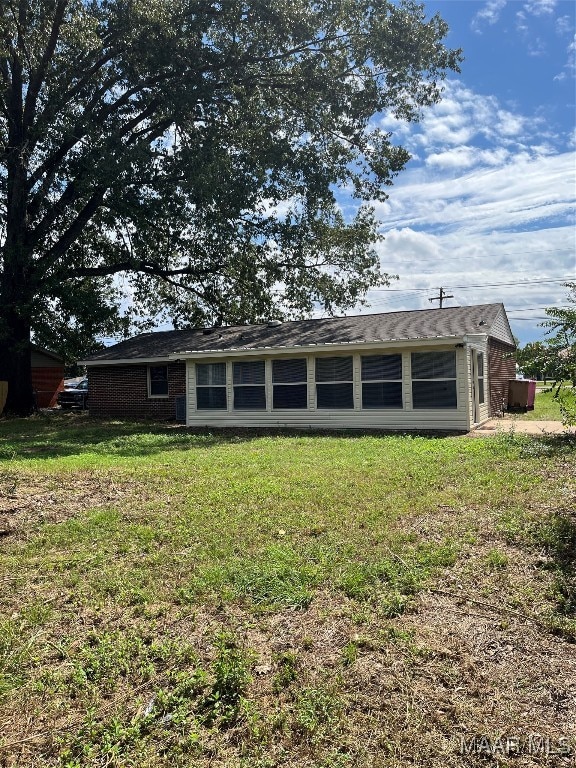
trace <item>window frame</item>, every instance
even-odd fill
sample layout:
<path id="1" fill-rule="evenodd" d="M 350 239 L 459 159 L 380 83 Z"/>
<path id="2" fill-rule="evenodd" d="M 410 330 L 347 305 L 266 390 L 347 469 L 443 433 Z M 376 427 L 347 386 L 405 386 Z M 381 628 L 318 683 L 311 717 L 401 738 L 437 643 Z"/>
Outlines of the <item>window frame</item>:
<path id="1" fill-rule="evenodd" d="M 147 381 L 148 399 L 165 399 L 169 398 L 169 381 L 168 364 L 149 364 L 147 367 Z M 158 369 L 160 368 L 164 368 L 166 372 L 165 382 L 166 384 L 166 393 L 156 394 L 152 393 L 152 374 L 151 376 L 152 369 Z"/>
<path id="2" fill-rule="evenodd" d="M 303 411 L 309 409 L 308 371 L 308 361 L 307 357 L 291 357 L 289 358 L 277 358 L 270 361 L 271 365 L 270 378 L 272 392 L 271 407 L 273 411 Z M 304 364 L 304 377 L 297 381 L 275 381 L 275 364 L 292 362 L 293 361 L 302 361 Z M 275 397 L 277 388 L 305 388 L 305 404 L 302 406 L 275 406 Z"/>
<path id="3" fill-rule="evenodd" d="M 232 411 L 247 412 L 255 411 L 260 412 L 268 410 L 267 396 L 266 371 L 266 359 L 249 360 L 244 359 L 232 361 Z M 235 366 L 244 365 L 254 365 L 260 363 L 263 367 L 263 378 L 261 383 L 235 383 Z M 264 402 L 262 406 L 254 407 L 237 407 L 236 402 L 236 394 L 239 389 L 255 388 L 257 387 L 261 388 L 264 395 Z"/>
<path id="4" fill-rule="evenodd" d="M 355 401 L 354 384 L 354 357 L 351 353 L 347 355 L 332 355 L 319 357 L 315 357 L 314 364 L 315 398 L 316 410 L 325 411 L 333 410 L 354 411 L 356 405 Z M 335 360 L 335 359 L 350 360 L 350 379 L 318 380 L 318 361 Z M 319 404 L 319 387 L 330 387 L 345 385 L 350 388 L 352 398 L 351 405 L 341 406 L 333 406 L 335 405 L 324 406 Z"/>
<path id="5" fill-rule="evenodd" d="M 195 384 L 196 406 L 197 411 L 228 411 L 227 367 L 225 362 L 197 362 L 195 365 Z M 224 407 L 209 407 L 199 406 L 199 402 L 198 393 L 199 389 L 204 390 L 211 390 L 215 389 L 224 390 Z M 224 371 L 224 384 L 219 384 L 210 383 L 206 384 L 198 384 L 198 378 L 199 370 L 201 366 L 206 366 L 210 368 L 217 366 L 223 367 Z M 208 379 L 211 379 L 211 369 L 210 371 Z"/>
<path id="6" fill-rule="evenodd" d="M 458 410 L 459 405 L 458 390 L 458 363 L 456 350 L 422 350 L 411 352 L 411 383 L 412 405 L 412 410 L 431 410 L 435 411 L 446 410 L 453 411 Z M 454 388 L 454 405 L 416 405 L 415 389 L 414 383 L 422 383 L 453 382 Z M 449 354 L 453 356 L 454 366 L 454 376 L 434 375 L 426 378 L 414 376 L 414 359 L 415 355 L 438 355 L 440 354 L 445 355 Z"/>
<path id="7" fill-rule="evenodd" d="M 402 352 L 390 352 L 388 353 L 380 353 L 360 355 L 360 387 L 361 409 L 366 411 L 387 410 L 403 410 L 405 406 L 404 390 L 403 385 L 404 363 Z M 389 405 L 367 406 L 365 404 L 364 389 L 365 385 L 376 384 L 386 384 L 389 383 L 400 384 L 400 405 Z M 384 358 L 391 357 L 399 358 L 400 368 L 400 374 L 399 378 L 364 378 L 364 361 L 369 358 Z"/>
<path id="8" fill-rule="evenodd" d="M 485 378 L 485 368 L 484 351 L 476 351 L 476 368 L 478 385 L 477 388 L 478 406 L 485 405 L 486 401 Z"/>

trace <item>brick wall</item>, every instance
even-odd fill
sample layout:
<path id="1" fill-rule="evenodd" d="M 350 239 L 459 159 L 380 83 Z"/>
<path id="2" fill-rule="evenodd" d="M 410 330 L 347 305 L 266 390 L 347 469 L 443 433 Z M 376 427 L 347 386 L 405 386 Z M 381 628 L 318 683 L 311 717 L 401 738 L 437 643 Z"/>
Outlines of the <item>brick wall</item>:
<path id="1" fill-rule="evenodd" d="M 114 417 L 140 419 L 173 420 L 176 412 L 175 397 L 186 393 L 185 376 L 186 369 L 185 363 L 168 363 L 168 398 L 148 398 L 148 368 L 147 364 L 93 366 L 88 367 L 89 395 L 88 402 L 90 415 L 98 417 Z"/>
<path id="2" fill-rule="evenodd" d="M 492 338 L 488 339 L 488 372 L 490 387 L 490 416 L 494 415 L 508 405 L 508 383 L 510 379 L 514 379 L 516 375 L 516 362 L 513 354 L 516 348 L 513 346 Z"/>
<path id="3" fill-rule="evenodd" d="M 57 393 L 64 388 L 64 366 L 60 363 L 58 366 L 40 367 L 32 367 L 32 385 L 35 392 L 37 406 L 40 408 L 54 407 L 56 404 Z"/>

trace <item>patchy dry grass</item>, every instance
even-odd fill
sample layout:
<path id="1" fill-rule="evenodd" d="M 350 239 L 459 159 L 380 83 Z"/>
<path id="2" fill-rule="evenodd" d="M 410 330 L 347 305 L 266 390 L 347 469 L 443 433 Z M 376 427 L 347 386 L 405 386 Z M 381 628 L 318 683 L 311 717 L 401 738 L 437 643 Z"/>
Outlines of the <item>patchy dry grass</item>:
<path id="1" fill-rule="evenodd" d="M 536 439 L 504 434 L 484 439 L 365 436 L 210 434 L 160 426 L 96 422 L 68 413 L 63 417 L 0 422 L 0 767 L 85 768 L 96 766 L 251 768 L 327 768 L 574 765 L 565 748 L 576 740 L 575 445 L 570 437 Z M 528 738 L 515 757 L 498 737 Z M 489 756 L 488 747 L 502 744 L 504 751 Z"/>

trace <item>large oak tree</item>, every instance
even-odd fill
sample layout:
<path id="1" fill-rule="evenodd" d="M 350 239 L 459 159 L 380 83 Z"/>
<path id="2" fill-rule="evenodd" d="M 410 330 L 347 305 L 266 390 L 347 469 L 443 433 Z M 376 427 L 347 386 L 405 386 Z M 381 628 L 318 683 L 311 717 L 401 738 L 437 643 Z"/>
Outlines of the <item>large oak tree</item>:
<path id="1" fill-rule="evenodd" d="M 386 198 L 385 189 L 407 162 L 409 154 L 378 126 L 377 114 L 388 110 L 401 120 L 417 120 L 421 109 L 438 101 L 446 72 L 458 69 L 461 53 L 445 48 L 446 25 L 438 16 L 428 19 L 418 3 L 365 0 L 0 0 L 0 379 L 9 380 L 8 411 L 27 414 L 32 404 L 29 338 L 71 352 L 84 350 L 96 332 L 120 332 L 129 320 L 118 312 L 118 290 L 127 290 L 139 315 L 166 313 L 176 325 L 253 321 L 272 315 L 306 313 L 317 302 L 329 311 L 352 307 L 370 286 L 385 279 L 373 249 L 378 227 L 364 201 Z M 338 187 L 350 191 L 358 202 L 353 216 L 341 212 L 333 194 Z"/>

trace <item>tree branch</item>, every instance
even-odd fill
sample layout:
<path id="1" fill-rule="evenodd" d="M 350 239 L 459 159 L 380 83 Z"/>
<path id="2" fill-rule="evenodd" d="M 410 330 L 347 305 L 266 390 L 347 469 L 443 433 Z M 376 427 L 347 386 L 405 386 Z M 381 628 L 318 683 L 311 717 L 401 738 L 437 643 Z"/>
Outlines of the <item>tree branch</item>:
<path id="1" fill-rule="evenodd" d="M 204 270 L 192 266 L 180 268 L 165 268 L 153 263 L 141 260 L 129 259 L 129 260 L 112 264 L 95 267 L 78 267 L 66 270 L 66 277 L 71 279 L 74 278 L 97 277 L 109 276 L 121 272 L 143 273 L 148 275 L 162 278 L 168 281 L 172 277 L 188 275 L 190 276 L 205 277 L 213 273 L 215 270 Z M 177 285 L 183 287 L 181 283 Z"/>
<path id="2" fill-rule="evenodd" d="M 36 193 L 31 203 L 31 210 L 35 212 L 36 199 L 47 193 L 58 170 L 59 164 L 70 150 L 86 135 L 90 124 L 88 120 L 84 125 L 77 123 L 61 146 L 37 168 L 29 177 L 29 189 L 33 188 L 43 175 L 47 174 L 41 187 Z M 117 77 L 109 78 L 93 96 L 82 115 L 89 116 L 98 103 L 101 96 L 118 81 Z M 92 120 L 93 125 L 97 122 Z"/>
<path id="3" fill-rule="evenodd" d="M 131 97 L 135 95 L 144 88 L 158 84 L 169 75 L 163 74 L 148 78 L 142 81 L 127 91 L 114 102 L 108 105 L 95 115 L 91 113 L 102 93 L 102 88 L 94 95 L 83 116 L 87 118 L 83 123 L 77 123 L 73 130 L 59 148 L 38 167 L 31 175 L 29 179 L 29 186 L 30 190 L 46 173 L 53 179 L 59 165 L 71 149 L 86 136 L 91 125 L 99 126 L 111 115 L 127 104 Z M 47 190 L 43 184 L 41 190 L 34 196 L 38 198 L 40 191 L 45 194 Z M 115 83 L 108 81 L 108 89 Z M 156 99 L 156 105 L 160 100 Z"/>
<path id="4" fill-rule="evenodd" d="M 50 35 L 46 47 L 36 71 L 31 73 L 25 101 L 23 121 L 24 129 L 27 130 L 32 123 L 40 90 L 45 77 L 48 65 L 54 53 L 58 39 L 68 0 L 58 0 L 55 10 Z"/>
<path id="5" fill-rule="evenodd" d="M 77 239 L 81 234 L 83 230 L 103 201 L 107 188 L 100 188 L 96 190 L 72 223 L 58 240 L 36 264 L 34 272 L 40 275 L 44 274 L 44 270 L 46 262 L 50 265 L 57 261 Z"/>

